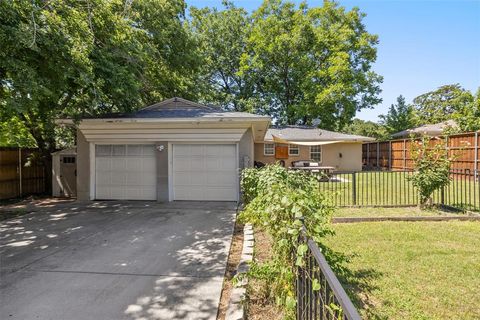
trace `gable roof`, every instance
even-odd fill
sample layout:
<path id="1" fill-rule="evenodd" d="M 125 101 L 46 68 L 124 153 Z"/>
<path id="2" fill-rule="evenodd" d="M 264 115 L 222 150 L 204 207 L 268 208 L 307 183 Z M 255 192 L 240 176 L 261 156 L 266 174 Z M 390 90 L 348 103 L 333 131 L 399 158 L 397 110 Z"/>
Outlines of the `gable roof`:
<path id="1" fill-rule="evenodd" d="M 392 134 L 392 138 L 398 138 L 407 137 L 411 135 L 421 135 L 423 134 L 431 136 L 441 135 L 446 128 L 450 127 L 454 128 L 458 128 L 457 123 L 453 120 L 449 120 L 434 124 L 429 124 L 405 130 Z"/>
<path id="2" fill-rule="evenodd" d="M 373 141 L 376 139 L 372 138 L 363 136 L 347 134 L 325 130 L 317 128 L 304 126 L 287 126 L 283 127 L 276 127 L 268 129 L 264 139 L 266 141 L 273 141 L 273 136 L 275 136 L 282 139 L 294 141 L 340 141 L 344 142 L 347 141 L 356 142 Z"/>
<path id="3" fill-rule="evenodd" d="M 195 118 L 209 119 L 226 118 L 264 119 L 269 121 L 271 117 L 259 115 L 246 112 L 224 111 L 218 107 L 205 105 L 187 100 L 179 97 L 174 97 L 152 105 L 143 108 L 133 113 L 114 113 L 97 116 L 89 118 L 100 119 L 155 119 L 164 118 L 168 119 Z M 89 119 L 87 116 L 85 119 Z"/>

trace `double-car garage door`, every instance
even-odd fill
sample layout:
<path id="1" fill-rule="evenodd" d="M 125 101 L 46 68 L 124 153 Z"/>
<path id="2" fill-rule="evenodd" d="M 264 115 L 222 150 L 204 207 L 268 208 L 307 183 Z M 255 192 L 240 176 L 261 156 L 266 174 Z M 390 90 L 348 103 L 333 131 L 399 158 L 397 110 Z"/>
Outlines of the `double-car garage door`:
<path id="1" fill-rule="evenodd" d="M 237 167 L 237 153 L 235 144 L 172 144 L 171 165 L 171 199 L 176 200 L 236 201 L 238 196 Z M 95 160 L 95 199 L 137 200 L 157 200 L 157 188 L 168 188 L 168 186 L 157 186 L 157 163 L 155 145 L 96 145 Z"/>

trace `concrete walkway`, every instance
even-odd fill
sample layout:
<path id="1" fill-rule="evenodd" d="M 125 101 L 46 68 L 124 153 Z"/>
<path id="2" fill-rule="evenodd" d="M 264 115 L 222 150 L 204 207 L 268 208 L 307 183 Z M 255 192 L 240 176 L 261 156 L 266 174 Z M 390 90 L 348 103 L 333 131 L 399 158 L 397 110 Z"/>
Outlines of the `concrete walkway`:
<path id="1" fill-rule="evenodd" d="M 235 209 L 234 203 L 175 203 L 162 205 L 152 202 L 96 202 L 83 204 L 77 203 L 59 204 L 19 218 L 0 222 L 0 319 L 105 319 L 215 319 L 217 311 L 233 228 Z"/>

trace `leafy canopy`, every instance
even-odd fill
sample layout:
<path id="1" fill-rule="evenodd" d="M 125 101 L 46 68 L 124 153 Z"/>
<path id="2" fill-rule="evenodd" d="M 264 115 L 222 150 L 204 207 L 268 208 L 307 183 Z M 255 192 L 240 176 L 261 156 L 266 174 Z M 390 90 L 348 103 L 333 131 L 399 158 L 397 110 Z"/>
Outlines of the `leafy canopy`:
<path id="1" fill-rule="evenodd" d="M 471 104 L 473 100 L 473 96 L 469 91 L 464 89 L 458 84 L 454 84 L 452 85 L 444 85 L 433 91 L 421 95 L 413 99 L 413 104 L 415 119 L 417 125 L 429 124 L 433 124 L 445 121 L 451 119 L 456 115 L 461 115 L 467 105 Z"/>
<path id="2" fill-rule="evenodd" d="M 377 35 L 368 34 L 361 20 L 365 15 L 356 8 L 349 11 L 332 1 L 324 1 L 323 6 L 310 8 L 303 2 L 298 8 L 292 3 L 275 0 L 266 0 L 252 15 L 252 29 L 247 41 L 246 50 L 242 56 L 240 73 L 253 82 L 254 89 L 253 96 L 258 106 L 257 112 L 272 115 L 280 124 L 312 124 L 313 120 L 318 119 L 320 127 L 327 129 L 340 129 L 352 119 L 357 111 L 371 107 L 381 101 L 377 96 L 382 78 L 372 71 L 372 65 L 376 58 Z"/>
<path id="3" fill-rule="evenodd" d="M 29 133 L 25 141 L 33 140 L 46 156 L 55 148 L 56 138 L 54 119 L 62 116 L 77 117 L 87 114 L 99 114 L 118 111 L 122 112 L 134 110 L 140 106 L 164 97 L 170 97 L 175 93 L 190 97 L 194 94 L 195 56 L 190 49 L 194 44 L 183 24 L 185 5 L 181 0 L 164 1 L 160 0 L 137 0 L 132 2 L 95 0 L 80 2 L 72 0 L 45 1 L 36 0 L 32 1 L 0 1 L 0 42 L 2 46 L 0 53 L 0 113 L 2 125 L 12 121 L 18 125 L 18 134 Z"/>
<path id="4" fill-rule="evenodd" d="M 411 128 L 415 126 L 415 121 L 413 111 L 413 107 L 407 104 L 404 97 L 401 94 L 397 99 L 397 103 L 391 105 L 387 114 L 385 115 L 380 115 L 381 123 L 385 128 L 389 135 Z"/>
<path id="5" fill-rule="evenodd" d="M 388 134 L 384 125 L 375 122 L 358 119 L 354 119 L 350 124 L 346 126 L 343 130 L 344 133 L 352 134 L 375 138 L 379 140 L 384 140 L 388 139 Z"/>

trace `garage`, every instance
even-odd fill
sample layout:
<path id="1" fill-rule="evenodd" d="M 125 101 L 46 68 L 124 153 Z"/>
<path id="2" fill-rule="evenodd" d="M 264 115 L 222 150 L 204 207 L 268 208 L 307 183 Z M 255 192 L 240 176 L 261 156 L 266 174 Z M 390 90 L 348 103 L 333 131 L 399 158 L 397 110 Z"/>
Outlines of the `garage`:
<path id="1" fill-rule="evenodd" d="M 152 144 L 111 144 L 107 145 L 97 144 L 95 147 L 95 198 L 105 200 L 156 200 L 156 169 L 155 146 Z"/>
<path id="2" fill-rule="evenodd" d="M 129 113 L 115 113 L 99 116 L 86 117 L 77 121 L 70 119 L 61 119 L 59 123 L 77 128 L 77 199 L 82 200 L 154 200 L 161 202 L 180 200 L 207 201 L 238 201 L 240 197 L 239 176 L 240 170 L 253 166 L 254 152 L 254 143 L 262 142 L 270 123 L 270 117 L 243 112 L 227 111 L 219 107 L 201 104 L 177 97 L 174 97 Z"/>
<path id="3" fill-rule="evenodd" d="M 236 144 L 173 144 L 172 165 L 172 170 L 173 200 L 197 200 L 220 201 L 238 201 L 238 195 L 237 154 L 237 148 Z"/>

